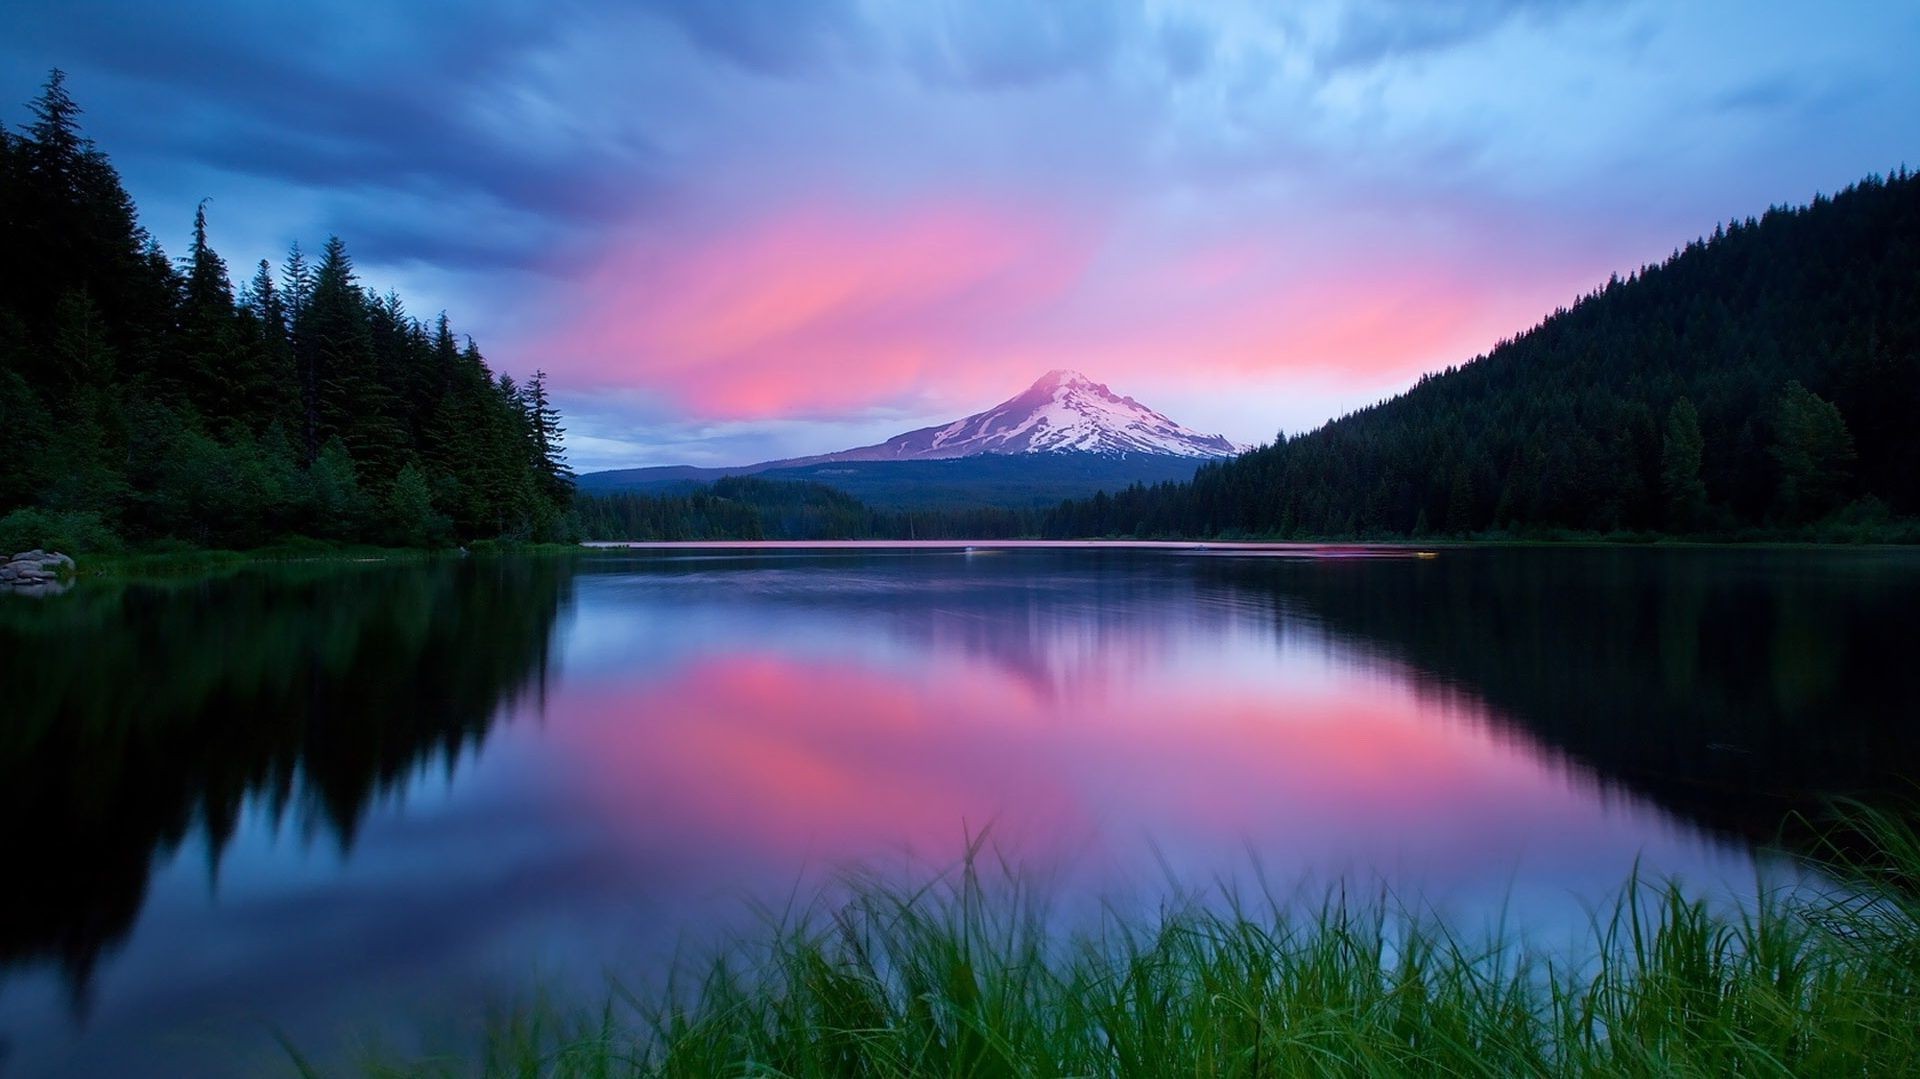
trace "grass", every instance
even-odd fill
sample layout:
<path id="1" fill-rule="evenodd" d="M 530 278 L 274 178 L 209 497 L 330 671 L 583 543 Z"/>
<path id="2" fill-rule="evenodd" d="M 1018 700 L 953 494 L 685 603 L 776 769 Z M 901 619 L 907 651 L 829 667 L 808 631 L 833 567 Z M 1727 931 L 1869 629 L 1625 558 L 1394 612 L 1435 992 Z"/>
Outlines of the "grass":
<path id="1" fill-rule="evenodd" d="M 1852 842 L 1833 894 L 1764 897 L 1746 911 L 1720 911 L 1676 888 L 1631 881 L 1615 904 L 1595 916 L 1584 950 L 1538 952 L 1513 939 L 1466 937 L 1384 902 L 1353 904 L 1336 897 L 1304 916 L 1271 901 L 1223 908 L 1177 903 L 1146 919 L 1110 912 L 1089 931 L 1060 934 L 1043 899 L 1007 873 L 984 873 L 978 845 L 955 872 L 915 890 L 857 879 L 836 900 L 784 916 L 699 967 L 683 965 L 657 994 L 615 993 L 604 1007 L 583 1012 L 543 1003 L 494 1017 L 471 1059 L 364 1060 L 360 1069 L 373 1075 L 628 1076 L 1640 1076 L 1902 1075 L 1920 1073 L 1920 906 L 1911 887 L 1920 872 L 1920 842 L 1904 819 L 1855 809 L 1847 835 L 1871 837 L 1865 852 Z"/>

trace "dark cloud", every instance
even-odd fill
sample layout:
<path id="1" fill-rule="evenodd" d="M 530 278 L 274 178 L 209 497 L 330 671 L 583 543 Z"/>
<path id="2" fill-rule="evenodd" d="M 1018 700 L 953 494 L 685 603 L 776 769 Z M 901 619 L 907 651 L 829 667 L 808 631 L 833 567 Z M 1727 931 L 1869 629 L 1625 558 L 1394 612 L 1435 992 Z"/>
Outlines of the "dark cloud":
<path id="1" fill-rule="evenodd" d="M 1792 116 L 1813 120 L 1845 113 L 1857 107 L 1868 92 L 1868 87 L 1860 80 L 1837 75 L 1811 82 L 1804 78 L 1775 75 L 1738 83 L 1713 96 L 1708 103 L 1711 108 L 1724 112 L 1762 113 L 1777 117 Z"/>
<path id="2" fill-rule="evenodd" d="M 646 8 L 676 26 L 696 45 L 747 70 L 771 75 L 792 76 L 818 71 L 838 63 L 868 55 L 873 44 L 871 31 L 852 0 L 821 0 L 812 4 L 787 0 L 647 0 Z"/>
<path id="3" fill-rule="evenodd" d="M 1590 0 L 1361 0 L 1344 8 L 1336 34 L 1319 55 L 1320 64 L 1329 70 L 1369 66 L 1394 59 L 1447 49 L 1481 38 L 1514 20 L 1524 18 L 1552 18 L 1586 4 Z"/>
<path id="4" fill-rule="evenodd" d="M 345 194 L 335 202 L 403 196 L 463 206 L 482 205 L 547 226 L 554 244 L 620 214 L 647 191 L 652 150 L 639 140 L 582 142 L 556 154 L 540 140 L 489 118 L 479 106 L 530 51 L 551 43 L 561 9 L 505 4 L 482 9 L 453 4 L 322 6 L 233 4 L 211 6 L 156 4 L 124 9 L 98 4 L 40 8 L 13 20 L 19 31 L 0 52 L 21 69 L 66 67 L 74 93 L 88 109 L 87 124 L 138 186 L 139 170 L 199 167 Z M 474 222 L 448 213 L 434 230 L 414 229 L 421 246 L 454 254 L 491 253 L 491 260 L 538 256 L 539 243 L 489 244 L 466 237 Z M 357 238 L 363 251 L 382 246 L 378 237 Z M 345 221 L 325 223 L 330 230 L 347 232 Z"/>

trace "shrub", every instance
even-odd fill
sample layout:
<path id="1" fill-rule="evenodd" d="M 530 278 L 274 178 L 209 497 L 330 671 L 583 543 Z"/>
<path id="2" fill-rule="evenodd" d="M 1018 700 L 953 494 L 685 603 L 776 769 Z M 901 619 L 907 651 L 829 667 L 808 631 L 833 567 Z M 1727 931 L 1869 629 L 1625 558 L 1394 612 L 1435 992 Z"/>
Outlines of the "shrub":
<path id="1" fill-rule="evenodd" d="M 122 541 L 96 512 L 57 512 L 29 507 L 16 510 L 0 519 L 0 558 L 33 548 L 62 552 L 68 554 L 117 552 L 123 547 Z"/>

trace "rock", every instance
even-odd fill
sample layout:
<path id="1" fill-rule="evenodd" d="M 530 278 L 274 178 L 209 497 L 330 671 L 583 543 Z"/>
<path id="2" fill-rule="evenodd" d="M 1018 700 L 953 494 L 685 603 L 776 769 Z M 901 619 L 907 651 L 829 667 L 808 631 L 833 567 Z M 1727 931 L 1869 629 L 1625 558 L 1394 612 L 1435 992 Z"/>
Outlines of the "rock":
<path id="1" fill-rule="evenodd" d="M 0 584 L 14 595 L 47 595 L 66 590 L 61 580 L 62 570 L 70 574 L 75 566 L 74 560 L 64 554 L 37 549 L 21 552 L 0 566 Z"/>

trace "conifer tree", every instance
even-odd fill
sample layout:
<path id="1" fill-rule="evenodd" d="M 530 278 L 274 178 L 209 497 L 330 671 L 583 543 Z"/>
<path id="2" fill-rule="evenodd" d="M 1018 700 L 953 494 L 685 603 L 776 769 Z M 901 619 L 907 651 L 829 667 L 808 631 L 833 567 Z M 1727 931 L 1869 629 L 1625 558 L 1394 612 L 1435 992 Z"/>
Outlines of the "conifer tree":
<path id="1" fill-rule="evenodd" d="M 285 440 L 301 428 L 300 386 L 291 347 L 288 315 L 269 262 L 262 258 L 239 303 L 240 370 L 235 375 L 243 383 L 243 411 L 251 430 L 259 436 L 276 427 L 281 431 L 275 443 L 292 447 Z"/>
<path id="2" fill-rule="evenodd" d="M 394 404 L 392 390 L 381 381 L 377 367 L 369 309 L 342 241 L 337 236 L 329 238 L 313 277 L 312 291 L 296 324 L 295 344 L 314 383 L 318 436 L 323 439 L 340 438 L 365 480 L 382 481 L 391 478 L 402 462 L 403 438 L 393 421 Z"/>
<path id="3" fill-rule="evenodd" d="M 183 302 L 180 314 L 181 335 L 180 347 L 187 360 L 179 385 L 171 387 L 181 402 L 195 408 L 199 414 L 221 427 L 240 418 L 248 395 L 236 357 L 235 302 L 225 263 L 207 241 L 206 199 L 196 207 L 190 251 L 183 261 Z"/>
<path id="4" fill-rule="evenodd" d="M 1683 395 L 1674 404 L 1668 414 L 1662 446 L 1661 475 L 1661 491 L 1665 502 L 1667 526 L 1678 532 L 1689 531 L 1699 524 L 1706 500 L 1706 489 L 1701 477 L 1703 442 L 1694 405 Z"/>
<path id="5" fill-rule="evenodd" d="M 317 267 L 293 244 L 279 286 L 264 259 L 238 299 L 225 262 L 209 242 L 206 202 L 197 207 L 188 253 L 176 265 L 143 229 L 111 163 L 82 135 L 63 74 L 55 70 L 32 107 L 32 121 L 18 134 L 0 128 L 0 461 L 0 518 L 19 508 L 86 515 L 92 536 L 111 525 L 138 541 L 170 536 L 202 543 L 253 544 L 297 531 L 334 538 L 439 543 L 453 536 L 532 535 L 559 516 L 570 493 L 555 488 L 537 433 L 557 456 L 559 423 L 539 384 L 538 433 L 509 379 L 498 383 L 472 342 L 460 353 L 444 316 L 432 332 L 408 315 L 398 295 L 363 292 L 341 241 L 331 239 Z"/>
<path id="6" fill-rule="evenodd" d="M 528 425 L 532 435 L 537 465 L 549 496 L 562 497 L 571 494 L 573 473 L 567 466 L 563 446 L 564 429 L 561 425 L 559 411 L 551 405 L 546 386 L 546 373 L 542 370 L 536 370 L 521 393 Z"/>

